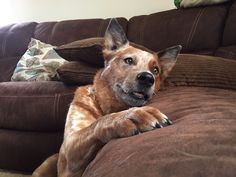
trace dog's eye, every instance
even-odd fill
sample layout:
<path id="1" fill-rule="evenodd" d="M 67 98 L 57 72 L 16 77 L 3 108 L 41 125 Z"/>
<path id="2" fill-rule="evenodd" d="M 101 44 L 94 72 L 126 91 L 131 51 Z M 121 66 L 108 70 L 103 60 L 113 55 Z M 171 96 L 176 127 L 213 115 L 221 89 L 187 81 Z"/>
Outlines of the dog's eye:
<path id="1" fill-rule="evenodd" d="M 156 66 L 154 66 L 152 72 L 157 75 L 159 72 L 159 68 Z"/>
<path id="2" fill-rule="evenodd" d="M 130 65 L 134 64 L 134 62 L 133 58 L 129 57 L 127 58 L 125 58 L 124 61 L 125 63 Z"/>

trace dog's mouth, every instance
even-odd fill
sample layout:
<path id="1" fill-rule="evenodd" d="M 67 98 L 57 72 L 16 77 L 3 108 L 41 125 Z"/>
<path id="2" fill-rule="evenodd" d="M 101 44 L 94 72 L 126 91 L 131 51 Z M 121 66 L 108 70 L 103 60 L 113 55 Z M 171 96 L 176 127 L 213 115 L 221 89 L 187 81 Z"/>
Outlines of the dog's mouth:
<path id="1" fill-rule="evenodd" d="M 133 91 L 128 93 L 130 94 L 130 95 L 135 98 L 138 99 L 148 100 L 149 96 L 145 93 L 140 91 Z"/>
<path id="2" fill-rule="evenodd" d="M 117 88 L 118 88 L 120 93 L 121 93 L 120 97 L 128 104 L 132 106 L 141 106 L 145 104 L 149 99 L 150 98 L 150 94 L 147 94 L 149 93 L 141 90 L 140 92 L 140 90 L 132 89 L 127 90 L 123 89 L 121 85 L 119 84 L 117 84 Z"/>

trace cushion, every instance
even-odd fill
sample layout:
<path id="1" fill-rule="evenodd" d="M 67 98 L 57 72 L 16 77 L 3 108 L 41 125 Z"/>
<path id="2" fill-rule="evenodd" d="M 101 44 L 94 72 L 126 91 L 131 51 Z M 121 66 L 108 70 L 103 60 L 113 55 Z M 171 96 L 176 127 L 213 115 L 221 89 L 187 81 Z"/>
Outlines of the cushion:
<path id="1" fill-rule="evenodd" d="M 231 0 L 174 0 L 174 2 L 177 8 L 178 6 L 178 8 L 181 7 L 186 8 L 191 7 L 195 7 L 205 5 L 210 5 L 217 4 L 229 1 Z"/>
<path id="2" fill-rule="evenodd" d="M 13 73 L 18 62 L 21 57 L 22 56 L 17 56 L 15 57 L 5 57 L 0 59 L 0 82 L 6 82 L 11 80 L 12 74 Z"/>
<path id="3" fill-rule="evenodd" d="M 102 67 L 104 66 L 104 61 L 102 51 L 104 40 L 103 38 L 87 38 L 89 39 L 80 40 L 57 47 L 55 50 L 59 55 L 67 60 L 72 61 L 83 61 L 87 63 L 91 64 L 95 66 Z"/>
<path id="4" fill-rule="evenodd" d="M 31 41 L 28 46 L 28 49 L 19 61 L 13 74 L 11 80 L 14 81 L 42 81 L 53 80 L 57 80 L 56 71 L 57 68 L 68 61 L 62 58 L 52 49 L 55 47 L 49 44 L 46 44 L 38 40 L 32 38 Z"/>
<path id="5" fill-rule="evenodd" d="M 179 55 L 179 56 L 176 64 L 169 76 L 164 82 L 164 86 L 193 86 L 210 87 L 230 89 L 236 89 L 236 61 L 233 60 L 216 57 L 198 55 L 184 54 Z"/>
<path id="6" fill-rule="evenodd" d="M 99 68 L 97 68 L 84 62 L 76 61 L 71 61 L 73 62 L 69 62 L 63 65 L 57 69 L 57 72 L 61 81 L 62 81 L 66 84 L 71 85 L 84 85 L 91 84 L 95 75 L 95 74 Z"/>
<path id="7" fill-rule="evenodd" d="M 3 129 L 12 129 L 18 131 L 36 131 L 40 132 L 51 131 L 63 131 L 65 123 L 66 116 L 75 91 L 75 87 L 70 87 L 66 86 L 61 82 L 42 81 L 38 82 L 25 82 L 0 82 L 0 127 Z"/>
<path id="8" fill-rule="evenodd" d="M 191 177 L 208 176 L 220 177 L 224 176 L 231 177 L 235 177 L 235 170 L 236 162 L 235 158 L 236 136 L 235 130 L 236 120 L 236 92 L 231 90 L 218 89 L 214 88 L 192 87 L 175 87 L 158 93 L 153 99 L 151 105 L 156 107 L 168 116 L 173 119 L 173 125 L 160 129 L 144 133 L 131 137 L 112 140 L 101 149 L 95 158 L 86 169 L 82 177 L 89 177 L 93 176 L 100 177 L 131 177 L 135 176 L 150 177 L 168 177 L 172 176 L 185 177 Z"/>

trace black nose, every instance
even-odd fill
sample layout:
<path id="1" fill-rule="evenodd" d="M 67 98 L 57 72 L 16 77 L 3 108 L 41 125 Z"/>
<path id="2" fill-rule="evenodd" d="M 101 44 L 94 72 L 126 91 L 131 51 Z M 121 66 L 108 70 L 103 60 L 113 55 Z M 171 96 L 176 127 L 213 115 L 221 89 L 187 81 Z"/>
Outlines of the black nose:
<path id="1" fill-rule="evenodd" d="M 149 87 L 153 85 L 154 83 L 154 77 L 152 76 L 153 75 L 147 72 L 143 72 L 138 74 L 136 79 L 139 83 L 140 84 L 144 86 L 149 86 Z"/>

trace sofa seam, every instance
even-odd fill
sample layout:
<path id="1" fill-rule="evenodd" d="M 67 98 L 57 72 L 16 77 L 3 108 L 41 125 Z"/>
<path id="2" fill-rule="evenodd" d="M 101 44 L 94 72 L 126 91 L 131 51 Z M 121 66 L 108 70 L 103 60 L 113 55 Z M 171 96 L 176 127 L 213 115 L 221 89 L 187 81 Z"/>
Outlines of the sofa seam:
<path id="1" fill-rule="evenodd" d="M 54 22 L 54 24 L 51 31 L 50 35 L 47 39 L 48 41 L 46 42 L 51 44 L 52 40 L 52 37 L 54 34 L 56 26 L 58 23 L 57 21 L 55 24 Z"/>
<path id="2" fill-rule="evenodd" d="M 205 10 L 205 8 L 202 9 L 201 8 L 195 18 L 193 25 L 192 23 L 192 28 L 191 28 L 189 36 L 188 36 L 186 48 L 188 49 L 193 38 L 196 31 L 196 29 L 198 25 L 199 20 Z"/>

